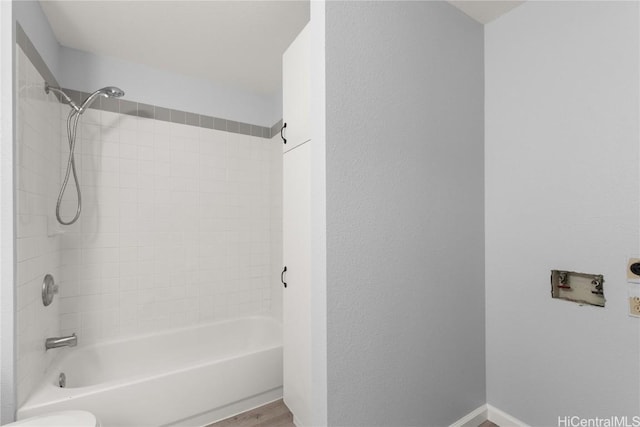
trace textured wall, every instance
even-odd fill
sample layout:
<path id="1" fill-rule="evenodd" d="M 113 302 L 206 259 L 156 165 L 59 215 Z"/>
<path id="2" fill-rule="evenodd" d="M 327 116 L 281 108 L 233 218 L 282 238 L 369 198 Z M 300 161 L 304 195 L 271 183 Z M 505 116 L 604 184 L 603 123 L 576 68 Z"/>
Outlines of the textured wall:
<path id="1" fill-rule="evenodd" d="M 417 425 L 441 426 L 448 425 L 485 403 L 483 188 L 483 27 L 445 2 L 327 2 L 326 7 L 326 102 L 328 390 L 328 422 L 334 426 Z"/>
<path id="2" fill-rule="evenodd" d="M 485 28 L 486 94 L 486 237 L 487 356 L 488 402 L 531 425 L 557 425 L 559 416 L 603 417 L 639 415 L 640 321 L 627 315 L 626 257 L 639 253 L 638 181 L 639 11 L 636 2 L 527 2 Z M 588 307 L 550 298 L 549 275 L 551 268 L 604 274 L 606 308 Z"/>

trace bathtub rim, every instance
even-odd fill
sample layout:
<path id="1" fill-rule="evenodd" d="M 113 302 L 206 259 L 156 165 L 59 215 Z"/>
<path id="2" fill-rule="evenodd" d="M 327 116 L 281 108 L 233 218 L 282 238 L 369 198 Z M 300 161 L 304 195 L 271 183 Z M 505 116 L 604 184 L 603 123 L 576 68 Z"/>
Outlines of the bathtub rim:
<path id="1" fill-rule="evenodd" d="M 55 385 L 60 371 L 59 366 L 76 350 L 82 350 L 102 347 L 146 338 L 150 338 L 175 333 L 245 320 L 265 320 L 274 324 L 279 328 L 277 332 L 281 339 L 282 324 L 279 320 L 269 316 L 254 315 L 243 317 L 226 319 L 188 326 L 124 337 L 86 345 L 75 349 L 69 348 L 54 357 L 41 378 L 40 382 L 17 409 L 25 409 L 36 408 L 42 405 L 64 401 L 69 399 L 69 393 L 85 396 L 112 390 L 127 384 L 138 384 L 150 380 L 177 374 L 191 370 L 229 361 L 237 358 L 268 351 L 282 347 L 282 338 L 277 344 L 267 345 L 257 350 L 236 353 L 227 357 L 211 360 L 207 360 L 185 365 L 180 365 L 176 368 L 151 374 L 141 374 L 99 383 L 80 387 L 69 387 L 61 388 Z M 55 393 L 64 393 L 66 396 L 56 396 Z"/>
<path id="2" fill-rule="evenodd" d="M 253 315 L 244 317 L 228 318 L 222 319 L 173 328 L 152 332 L 148 332 L 108 339 L 93 343 L 82 345 L 81 336 L 78 336 L 78 346 L 74 349 L 89 349 L 95 347 L 100 347 L 139 340 L 139 339 L 156 337 L 189 330 L 199 329 L 216 325 L 221 325 L 227 323 L 231 323 L 243 320 L 266 320 L 277 325 L 282 332 L 282 322 L 276 318 L 266 315 Z M 60 356 L 56 356 L 48 368 L 60 357 L 68 354 L 70 352 L 61 352 Z M 66 350 L 75 350 L 70 348 L 66 348 Z"/>

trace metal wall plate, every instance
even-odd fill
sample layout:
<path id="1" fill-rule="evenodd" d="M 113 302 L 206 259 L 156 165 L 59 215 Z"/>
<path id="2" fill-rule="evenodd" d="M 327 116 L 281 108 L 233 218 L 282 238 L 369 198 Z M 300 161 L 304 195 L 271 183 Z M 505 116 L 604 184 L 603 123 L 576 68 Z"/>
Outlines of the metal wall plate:
<path id="1" fill-rule="evenodd" d="M 47 274 L 44 278 L 42 286 L 42 301 L 44 306 L 48 306 L 53 302 L 54 295 L 58 293 L 58 287 L 55 283 L 53 276 L 51 274 Z"/>

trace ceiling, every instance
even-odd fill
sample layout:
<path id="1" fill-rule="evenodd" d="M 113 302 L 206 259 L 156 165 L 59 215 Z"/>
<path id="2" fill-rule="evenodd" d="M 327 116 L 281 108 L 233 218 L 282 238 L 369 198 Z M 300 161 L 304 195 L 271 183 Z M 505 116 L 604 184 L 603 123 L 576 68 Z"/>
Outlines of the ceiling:
<path id="1" fill-rule="evenodd" d="M 58 40 L 63 46 L 130 61 L 188 76 L 209 80 L 222 85 L 240 88 L 264 95 L 271 95 L 281 88 L 281 56 L 291 42 L 309 20 L 309 0 L 217 1 L 85 1 L 41 0 L 40 3 Z M 448 1 L 481 24 L 488 22 L 519 5 L 523 1 Z"/>
<path id="2" fill-rule="evenodd" d="M 281 55 L 309 20 L 309 1 L 69 1 L 47 0 L 40 3 L 57 39 L 63 46 L 122 59 L 193 77 L 205 79 L 224 85 L 246 89 L 258 94 L 271 95 L 281 87 Z"/>
<path id="3" fill-rule="evenodd" d="M 472 18 L 481 23 L 485 24 L 497 18 L 523 3 L 525 1 L 515 1 L 497 0 L 493 1 L 475 0 L 467 0 L 463 1 L 459 0 L 450 0 L 449 3 L 456 7 Z"/>

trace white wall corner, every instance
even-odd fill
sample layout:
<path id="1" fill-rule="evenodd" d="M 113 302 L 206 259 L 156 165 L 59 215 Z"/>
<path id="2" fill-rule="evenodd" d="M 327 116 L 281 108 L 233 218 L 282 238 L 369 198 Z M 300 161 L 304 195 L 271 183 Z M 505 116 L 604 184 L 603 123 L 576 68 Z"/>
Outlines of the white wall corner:
<path id="1" fill-rule="evenodd" d="M 0 1 L 0 338 L 0 425 L 14 421 L 16 405 L 15 344 L 15 321 L 14 256 L 14 186 L 13 143 L 15 111 L 13 102 L 14 90 L 13 80 L 14 44 L 13 2 Z"/>
<path id="2" fill-rule="evenodd" d="M 314 302 L 311 309 L 311 323 L 312 337 L 311 350 L 312 366 L 311 370 L 312 384 L 311 422 L 313 426 L 328 426 L 327 327 L 327 253 L 326 194 L 327 190 L 326 179 L 326 112 L 325 17 L 325 1 L 313 0 L 310 5 L 311 57 L 310 119 L 312 144 L 311 149 L 311 277 L 311 297 Z"/>
<path id="3" fill-rule="evenodd" d="M 486 407 L 487 408 L 488 420 L 501 427 L 529 427 L 527 424 L 520 420 L 501 410 L 496 408 L 491 405 L 487 404 Z"/>
<path id="4" fill-rule="evenodd" d="M 488 404 L 486 404 L 479 407 L 450 425 L 449 427 L 477 427 L 487 420 L 501 427 L 529 427 L 527 424 L 505 412 Z"/>
<path id="5" fill-rule="evenodd" d="M 477 427 L 488 419 L 488 410 L 486 404 L 479 407 L 450 425 L 450 427 Z"/>

